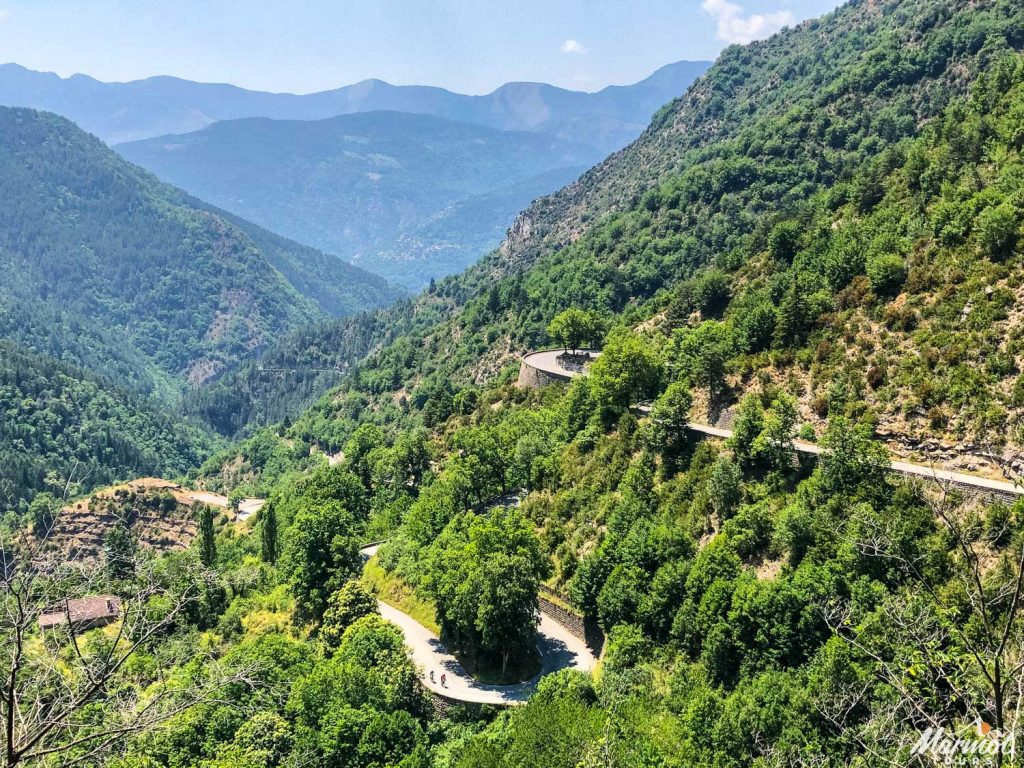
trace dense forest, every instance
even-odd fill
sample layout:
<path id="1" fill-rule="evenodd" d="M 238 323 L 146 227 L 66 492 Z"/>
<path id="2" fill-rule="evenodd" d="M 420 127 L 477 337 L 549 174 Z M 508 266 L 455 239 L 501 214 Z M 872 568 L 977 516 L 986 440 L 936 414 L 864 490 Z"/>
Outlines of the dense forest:
<path id="1" fill-rule="evenodd" d="M 636 420 L 627 404 L 658 389 L 669 374 L 664 361 L 642 338 L 621 332 L 610 339 L 588 378 L 530 393 L 507 386 L 489 387 L 434 429 L 402 431 L 391 438 L 373 425 L 360 426 L 346 444 L 343 464 L 281 467 L 295 445 L 269 434 L 262 443 L 268 470 L 279 472 L 269 502 L 253 529 L 209 528 L 188 552 L 164 557 L 165 590 L 196 590 L 197 600 L 169 633 L 116 680 L 151 691 L 169 690 L 162 726 L 115 745 L 115 766 L 380 766 L 779 765 L 800 761 L 842 766 L 867 757 L 903 761 L 923 728 L 936 724 L 973 734 L 976 718 L 1013 728 L 1017 694 L 991 688 L 992 665 L 1017 659 L 1024 619 L 1005 598 L 1020 580 L 1021 510 L 900 482 L 885 472 L 886 458 L 866 426 L 836 414 L 819 440 L 824 452 L 816 466 L 796 463 L 790 442 L 799 425 L 787 393 L 766 388 L 747 397 L 734 440 L 694 443 L 684 425 L 693 399 L 685 385 L 669 385 L 655 401 L 652 419 Z M 450 706 L 438 714 L 424 695 L 397 629 L 375 613 L 373 591 L 382 584 L 360 576 L 359 543 L 382 536 L 392 539 L 378 557 L 384 581 L 406 583 L 446 633 L 496 660 L 529 642 L 538 587 L 542 579 L 600 624 L 607 638 L 599 675 L 564 672 L 544 678 L 526 706 L 503 711 Z M 95 733 L 94 719 L 123 717 L 121 699 L 112 699 L 73 724 L 79 733 Z M 174 680 L 198 686 L 228 678 L 220 694 L 173 714 L 191 695 Z M 510 486 L 524 489 L 521 507 L 489 509 L 486 501 Z M 178 664 L 165 676 L 157 670 L 170 658 Z M 1004 629 L 1012 643 L 999 650 Z"/>
<path id="2" fill-rule="evenodd" d="M 0 192 L 0 265 L 7 276 L 2 291 L 4 325 L 23 344 L 84 367 L 95 367 L 108 375 L 120 374 L 128 365 L 136 368 L 124 383 L 165 394 L 169 376 L 196 385 L 258 352 L 273 336 L 334 313 L 378 306 L 395 295 L 382 281 L 324 254 L 299 246 L 250 225 L 237 225 L 124 161 L 97 140 L 63 119 L 27 109 L 0 109 L 0 129 L 6 139 L 0 147 L 0 171 L 5 181 Z M 315 286 L 308 299 L 298 288 Z M 302 275 L 293 285 L 284 275 Z"/>
<path id="3" fill-rule="evenodd" d="M 206 428 L 182 417 L 177 408 L 185 391 L 255 356 L 272 338 L 305 324 L 378 306 L 398 296 L 383 280 L 192 199 L 125 162 L 105 146 L 64 119 L 30 110 L 0 108 L 0 176 L 0 266 L 6 277 L 0 288 L 0 331 L 3 390 L 0 492 L 5 511 L 22 511 L 34 492 L 79 493 L 110 481 L 145 473 L 179 475 L 200 464 L 213 444 Z"/>
<path id="4" fill-rule="evenodd" d="M 113 382 L 26 350 L 10 342 L 0 340 L 0 504 L 7 514 L 23 513 L 34 494 L 45 491 L 59 497 L 74 496 L 105 483 L 149 475 L 181 476 L 201 462 L 216 444 L 208 432 L 138 394 L 120 388 Z"/>

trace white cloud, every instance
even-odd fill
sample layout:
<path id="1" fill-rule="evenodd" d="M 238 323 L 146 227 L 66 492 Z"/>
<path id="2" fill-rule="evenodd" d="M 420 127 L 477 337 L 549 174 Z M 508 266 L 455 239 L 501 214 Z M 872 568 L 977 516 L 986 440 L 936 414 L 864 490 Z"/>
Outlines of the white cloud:
<path id="1" fill-rule="evenodd" d="M 569 39 L 564 41 L 561 47 L 561 52 L 569 54 L 585 54 L 587 51 L 586 47 L 581 43 L 573 39 Z"/>
<path id="2" fill-rule="evenodd" d="M 796 20 L 791 11 L 779 11 L 763 14 L 744 15 L 744 8 L 725 0 L 703 0 L 702 8 L 717 21 L 717 37 L 724 42 L 744 44 L 769 36 L 783 27 L 795 24 Z"/>
<path id="3" fill-rule="evenodd" d="M 4 9 L 0 9 L 0 23 L 6 21 L 9 17 L 9 11 Z"/>

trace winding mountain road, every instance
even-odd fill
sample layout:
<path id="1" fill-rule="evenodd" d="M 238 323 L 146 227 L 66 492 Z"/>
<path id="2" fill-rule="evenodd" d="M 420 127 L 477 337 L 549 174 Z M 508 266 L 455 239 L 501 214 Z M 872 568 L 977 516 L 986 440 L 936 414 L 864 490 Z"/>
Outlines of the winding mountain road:
<path id="1" fill-rule="evenodd" d="M 918 477 L 952 485 L 965 489 L 997 497 L 1012 502 L 1024 495 L 1024 486 L 1011 482 L 986 478 L 927 465 L 897 460 L 891 460 L 891 471 L 907 476 Z M 561 367 L 559 359 L 563 350 L 546 350 L 527 354 L 523 359 L 523 364 L 542 372 L 555 379 L 569 380 L 586 373 Z M 732 435 L 732 430 L 691 421 L 686 427 L 693 432 L 729 439 Z M 793 444 L 794 451 L 810 455 L 820 455 L 823 448 L 815 444 L 797 440 Z M 650 406 L 640 405 L 635 410 L 646 415 L 650 413 Z M 589 349 L 588 354 L 595 359 L 601 355 L 599 351 Z"/>
<path id="2" fill-rule="evenodd" d="M 398 626 L 402 631 L 425 688 L 449 700 L 490 705 L 515 705 L 525 702 L 533 692 L 539 679 L 552 672 L 567 668 L 590 671 L 596 667 L 597 659 L 586 644 L 549 616 L 542 614 L 538 630 L 538 646 L 542 660 L 542 669 L 533 680 L 511 685 L 487 685 L 474 680 L 432 632 L 398 609 L 378 600 L 378 608 L 382 616 Z M 1010 482 L 995 480 L 919 464 L 895 460 L 891 462 L 892 472 L 935 480 L 1013 500 L 1024 495 L 1024 487 Z M 567 380 L 586 373 L 561 367 L 558 360 L 561 350 L 535 352 L 523 358 L 525 364 L 558 379 Z M 687 426 L 691 431 L 722 438 L 732 437 L 732 430 L 691 421 Z M 821 446 L 796 440 L 792 446 L 798 452 L 813 455 L 822 454 Z M 375 555 L 380 545 L 363 547 L 361 553 L 367 560 Z M 636 409 L 643 414 L 649 414 L 650 406 L 642 405 Z M 446 675 L 446 686 L 439 683 L 442 672 Z M 434 681 L 429 678 L 431 670 L 435 673 Z M 601 353 L 590 352 L 595 357 Z"/>
<path id="3" fill-rule="evenodd" d="M 455 656 L 448 651 L 438 637 L 411 617 L 386 603 L 378 600 L 378 609 L 383 618 L 397 625 L 402 631 L 424 687 L 436 694 L 450 700 L 472 703 L 498 705 L 516 705 L 525 702 L 534 691 L 537 683 L 545 674 L 568 668 L 589 672 L 595 668 L 597 659 L 583 640 L 576 637 L 563 626 L 542 613 L 538 633 L 538 648 L 541 654 L 542 666 L 537 676 L 531 680 L 514 685 L 487 685 L 474 680 L 464 669 Z M 380 545 L 370 545 L 361 550 L 363 557 L 369 560 L 377 551 Z M 440 675 L 446 674 L 446 686 L 440 685 Z M 435 680 L 430 679 L 430 671 L 435 672 Z"/>

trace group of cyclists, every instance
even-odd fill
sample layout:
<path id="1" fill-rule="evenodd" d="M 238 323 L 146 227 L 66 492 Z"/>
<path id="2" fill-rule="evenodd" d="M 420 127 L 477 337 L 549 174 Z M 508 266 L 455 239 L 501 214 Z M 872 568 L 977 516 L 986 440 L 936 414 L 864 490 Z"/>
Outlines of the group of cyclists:
<path id="1" fill-rule="evenodd" d="M 446 687 L 446 682 L 447 678 L 445 673 L 440 674 L 440 683 L 441 687 Z M 434 670 L 430 670 L 429 676 L 431 683 L 435 683 L 435 674 Z"/>

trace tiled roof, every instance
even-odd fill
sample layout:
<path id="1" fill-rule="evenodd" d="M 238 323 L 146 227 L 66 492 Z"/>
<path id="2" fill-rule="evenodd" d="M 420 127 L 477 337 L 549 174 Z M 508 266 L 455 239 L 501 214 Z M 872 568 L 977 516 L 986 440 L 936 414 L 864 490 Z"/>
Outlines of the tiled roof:
<path id="1" fill-rule="evenodd" d="M 64 624 L 70 615 L 71 624 L 77 626 L 84 624 L 106 623 L 115 619 L 119 615 L 120 607 L 120 600 L 116 596 L 108 595 L 101 595 L 84 598 L 68 600 L 59 604 L 48 607 L 39 618 L 39 626 L 43 629 L 51 628 Z"/>

